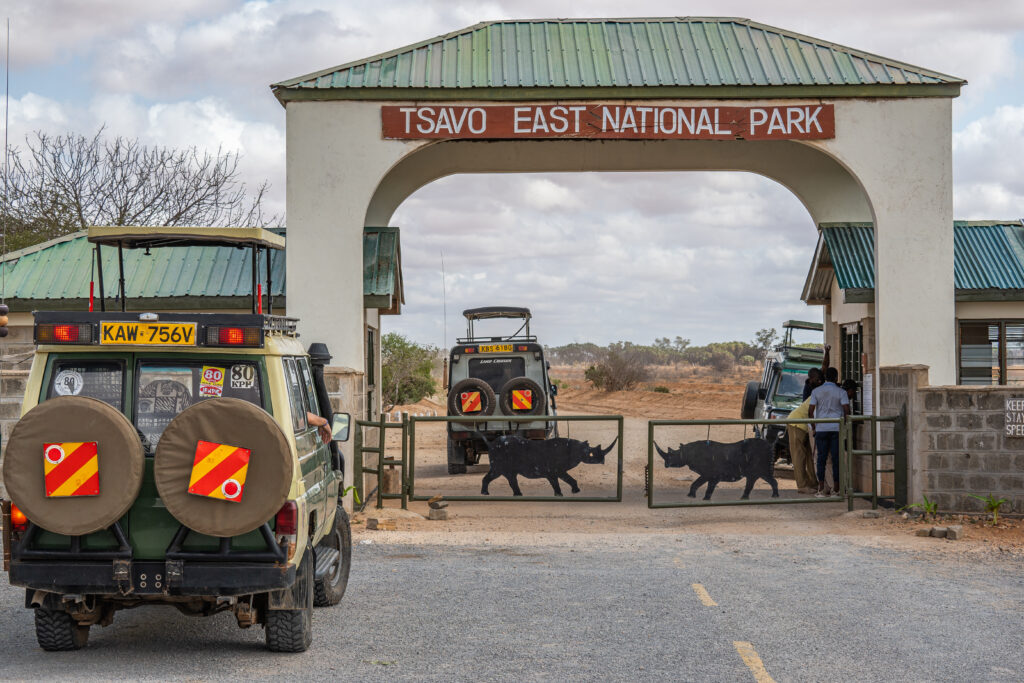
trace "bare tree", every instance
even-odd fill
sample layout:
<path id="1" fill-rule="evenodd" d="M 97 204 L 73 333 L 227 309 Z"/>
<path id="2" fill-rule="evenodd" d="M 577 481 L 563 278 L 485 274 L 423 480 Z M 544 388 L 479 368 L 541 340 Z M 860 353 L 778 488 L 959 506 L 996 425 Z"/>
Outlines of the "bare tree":
<path id="1" fill-rule="evenodd" d="M 218 149 L 216 155 L 192 147 L 180 149 L 144 145 L 137 140 L 119 136 L 107 139 L 102 128 L 92 138 L 71 132 L 55 137 L 39 131 L 27 138 L 23 149 L 9 148 L 9 175 L 0 191 L 0 211 L 8 229 L 8 248 L 17 249 L 97 225 L 208 226 L 264 226 L 281 224 L 277 216 L 264 216 L 262 205 L 268 186 L 265 182 L 251 192 L 239 178 L 239 154 Z"/>

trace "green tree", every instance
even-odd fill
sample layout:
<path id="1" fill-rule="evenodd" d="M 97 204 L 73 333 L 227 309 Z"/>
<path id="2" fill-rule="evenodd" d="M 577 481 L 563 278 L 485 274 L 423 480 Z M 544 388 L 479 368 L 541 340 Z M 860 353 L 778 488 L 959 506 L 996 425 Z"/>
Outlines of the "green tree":
<path id="1" fill-rule="evenodd" d="M 400 334 L 392 332 L 384 335 L 381 341 L 382 369 L 382 400 L 389 410 L 394 406 L 418 402 L 436 391 L 436 385 L 431 375 L 433 360 L 438 351 L 433 347 L 418 344 Z"/>
<path id="2" fill-rule="evenodd" d="M 750 344 L 758 351 L 757 358 L 764 358 L 775 342 L 778 337 L 777 329 L 771 328 L 763 328 L 755 333 L 755 340 Z"/>

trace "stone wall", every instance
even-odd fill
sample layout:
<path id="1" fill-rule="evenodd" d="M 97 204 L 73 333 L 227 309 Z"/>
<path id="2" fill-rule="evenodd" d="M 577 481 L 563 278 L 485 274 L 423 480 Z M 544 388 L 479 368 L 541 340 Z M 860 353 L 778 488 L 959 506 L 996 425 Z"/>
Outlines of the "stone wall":
<path id="1" fill-rule="evenodd" d="M 983 503 L 972 496 L 993 494 L 1008 500 L 1001 511 L 1024 514 L 1024 437 L 1009 437 L 1005 435 L 1004 410 L 1006 398 L 1024 398 L 1024 388 L 1020 387 L 922 387 L 919 393 L 919 453 L 925 473 L 923 493 L 938 504 L 939 511 L 983 512 Z"/>
<path id="2" fill-rule="evenodd" d="M 349 440 L 341 445 L 345 460 L 345 486 L 355 483 L 354 460 L 354 452 L 355 420 L 367 418 L 366 395 L 363 372 L 352 368 L 337 366 L 327 366 L 323 372 L 333 412 L 348 412 L 353 420 Z M 345 497 L 345 508 L 351 512 L 353 501 L 351 494 Z"/>

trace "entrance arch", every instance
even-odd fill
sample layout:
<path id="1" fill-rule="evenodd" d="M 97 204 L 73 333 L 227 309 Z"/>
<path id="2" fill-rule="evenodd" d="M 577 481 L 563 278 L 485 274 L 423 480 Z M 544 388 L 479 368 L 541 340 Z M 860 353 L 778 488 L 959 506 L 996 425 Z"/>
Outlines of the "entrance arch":
<path id="1" fill-rule="evenodd" d="M 327 342 L 339 365 L 363 366 L 361 238 L 365 225 L 385 225 L 399 204 L 417 188 L 455 172 L 737 170 L 762 174 L 788 187 L 801 200 L 816 223 L 872 221 L 875 227 L 875 306 L 877 366 L 928 365 L 932 384 L 955 383 L 955 360 L 952 206 L 951 104 L 963 80 L 743 19 L 670 18 L 642 20 L 560 20 L 491 22 L 272 86 L 287 112 L 288 297 L 305 340 Z M 671 107 L 714 111 L 714 135 L 672 136 L 641 127 L 632 136 L 600 125 L 577 135 L 520 135 L 516 107 Z M 507 121 L 501 132 L 474 139 L 466 132 L 394 134 L 386 119 L 404 116 L 423 107 L 489 108 Z M 827 108 L 834 126 L 816 135 L 755 136 L 753 110 Z"/>
<path id="2" fill-rule="evenodd" d="M 872 221 L 871 207 L 857 179 L 827 154 L 808 145 L 791 141 L 765 142 L 755 147 L 743 142 L 667 141 L 601 141 L 560 140 L 556 141 L 503 141 L 499 142 L 447 141 L 427 144 L 404 156 L 381 179 L 368 204 L 365 225 L 386 225 L 402 202 L 415 191 L 435 180 L 452 174 L 477 173 L 638 171 L 747 171 L 772 179 L 791 190 L 805 206 L 816 224 L 859 216 L 861 221 Z"/>

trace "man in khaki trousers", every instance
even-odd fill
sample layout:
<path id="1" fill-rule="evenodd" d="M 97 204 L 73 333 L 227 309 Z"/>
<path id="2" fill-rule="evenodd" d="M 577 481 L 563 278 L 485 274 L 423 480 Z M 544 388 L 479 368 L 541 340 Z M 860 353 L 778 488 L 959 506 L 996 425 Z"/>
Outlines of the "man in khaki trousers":
<path id="1" fill-rule="evenodd" d="M 808 495 L 813 494 L 817 491 L 818 483 L 815 472 L 815 462 L 812 454 L 809 428 L 809 424 L 792 424 L 787 427 L 790 454 L 795 479 L 799 493 Z M 806 419 L 809 415 L 810 399 L 808 398 L 788 415 L 788 419 Z"/>

